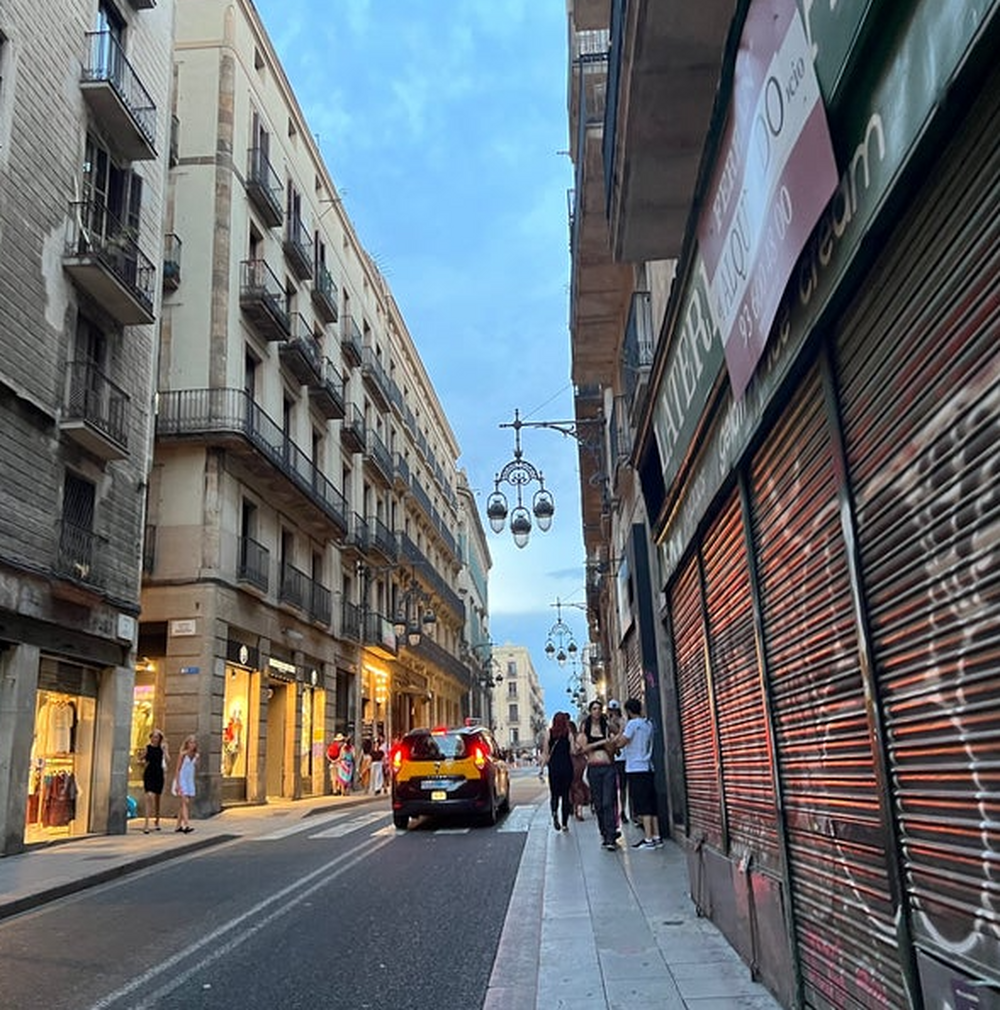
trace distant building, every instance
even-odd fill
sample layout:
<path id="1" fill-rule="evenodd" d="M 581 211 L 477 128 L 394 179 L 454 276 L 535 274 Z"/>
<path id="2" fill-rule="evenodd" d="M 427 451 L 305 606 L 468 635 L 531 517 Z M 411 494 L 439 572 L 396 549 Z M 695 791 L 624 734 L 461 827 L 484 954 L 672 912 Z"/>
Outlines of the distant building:
<path id="1" fill-rule="evenodd" d="M 516 755 L 531 756 L 546 725 L 544 695 L 528 649 L 523 646 L 505 644 L 493 648 L 493 657 L 497 675 L 492 697 L 495 734 L 500 745 L 511 750 Z"/>

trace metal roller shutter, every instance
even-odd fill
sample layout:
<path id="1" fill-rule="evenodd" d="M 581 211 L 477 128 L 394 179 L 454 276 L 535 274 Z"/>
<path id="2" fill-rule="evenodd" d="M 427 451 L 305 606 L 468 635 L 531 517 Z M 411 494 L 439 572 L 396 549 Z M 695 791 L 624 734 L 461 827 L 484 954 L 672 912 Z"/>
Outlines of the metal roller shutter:
<path id="1" fill-rule="evenodd" d="M 849 469 L 856 502 L 859 539 L 878 687 L 885 721 L 912 923 L 917 949 L 1000 990 L 1000 366 L 1000 84 L 995 78 L 966 133 L 942 162 L 950 171 L 933 180 L 917 202 L 917 212 L 891 246 L 895 252 L 872 278 L 869 296 L 845 322 L 838 348 Z"/>
<path id="2" fill-rule="evenodd" d="M 764 619 L 764 648 L 773 701 L 777 755 L 785 809 L 795 927 L 806 1005 L 821 1008 L 885 1007 L 903 1005 L 879 804 L 837 496 L 836 480 L 818 373 L 815 369 L 805 377 L 789 407 L 752 462 L 751 483 Z"/>
<path id="3" fill-rule="evenodd" d="M 721 754 L 723 784 L 730 853 L 740 857 L 751 852 L 754 864 L 776 869 L 780 866 L 773 778 L 758 660 L 755 644 L 752 604 L 745 538 L 738 493 L 732 493 L 702 544 L 712 669 Z"/>
<path id="4" fill-rule="evenodd" d="M 722 839 L 721 803 L 717 764 L 717 749 L 714 730 L 714 717 L 707 678 L 706 649 L 697 558 L 695 557 L 686 566 L 671 590 L 671 614 L 674 637 L 688 812 L 688 836 L 696 842 L 703 841 L 721 849 Z"/>

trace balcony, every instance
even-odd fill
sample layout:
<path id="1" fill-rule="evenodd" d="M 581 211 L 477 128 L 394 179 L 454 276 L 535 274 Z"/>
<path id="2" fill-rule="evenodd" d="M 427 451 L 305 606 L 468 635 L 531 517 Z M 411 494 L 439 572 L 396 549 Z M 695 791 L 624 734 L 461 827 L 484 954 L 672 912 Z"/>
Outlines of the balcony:
<path id="1" fill-rule="evenodd" d="M 351 315 L 344 318 L 341 346 L 344 359 L 353 367 L 360 365 L 362 360 L 363 340 L 362 335 L 357 323 Z"/>
<path id="2" fill-rule="evenodd" d="M 368 431 L 368 441 L 365 458 L 365 463 L 376 478 L 386 487 L 390 487 L 393 481 L 394 471 L 392 455 L 379 435 L 373 430 Z"/>
<path id="3" fill-rule="evenodd" d="M 342 379 L 333 363 L 328 359 L 323 359 L 321 372 L 318 381 L 309 385 L 309 396 L 312 403 L 319 412 L 328 420 L 340 419 L 344 417 L 346 408 Z"/>
<path id="4" fill-rule="evenodd" d="M 318 384 L 322 375 L 323 361 L 321 349 L 306 320 L 301 314 L 296 313 L 291 316 L 292 337 L 280 344 L 279 355 L 282 364 L 301 385 L 311 385 Z"/>
<path id="5" fill-rule="evenodd" d="M 361 607 L 344 599 L 341 610 L 341 617 L 340 638 L 360 643 L 361 637 Z"/>
<path id="6" fill-rule="evenodd" d="M 360 453 L 365 451 L 367 442 L 365 421 L 362 413 L 356 405 L 349 405 L 340 426 L 340 437 L 343 448 L 347 451 L 353 453 Z"/>
<path id="7" fill-rule="evenodd" d="M 301 610 L 305 610 L 308 587 L 311 580 L 306 574 L 286 561 L 281 564 L 278 597 L 279 602 L 287 604 Z"/>
<path id="8" fill-rule="evenodd" d="M 350 518 L 350 523 L 348 532 L 344 542 L 344 546 L 353 550 L 356 554 L 363 555 L 367 549 L 369 535 L 367 522 L 359 513 L 353 513 Z"/>
<path id="9" fill-rule="evenodd" d="M 129 396 L 89 362 L 72 362 L 68 367 L 66 379 L 66 404 L 60 424 L 60 429 L 86 450 L 106 462 L 126 458 L 128 453 Z"/>
<path id="10" fill-rule="evenodd" d="M 94 117 L 119 154 L 128 162 L 155 159 L 156 106 L 111 31 L 87 33 L 88 58 L 81 75 L 81 91 Z"/>
<path id="11" fill-rule="evenodd" d="M 323 263 L 317 263 L 315 279 L 311 291 L 311 297 L 314 308 L 318 317 L 326 324 L 336 323 L 338 319 L 338 288 L 327 268 Z"/>
<path id="12" fill-rule="evenodd" d="M 268 227 L 277 227 L 282 223 L 283 217 L 282 195 L 283 189 L 281 179 L 271 165 L 263 148 L 255 147 L 248 150 L 248 165 L 245 189 L 252 203 Z"/>
<path id="13" fill-rule="evenodd" d="M 391 402 L 388 376 L 380 358 L 373 347 L 363 347 L 361 367 L 363 382 L 374 404 L 380 411 L 385 412 L 390 410 Z"/>
<path id="14" fill-rule="evenodd" d="M 96 201 L 81 201 L 69 204 L 69 217 L 63 267 L 74 283 L 120 324 L 124 326 L 153 322 L 155 270 L 153 264 L 140 250 L 132 228 L 124 225 L 102 204 Z"/>
<path id="15" fill-rule="evenodd" d="M 449 652 L 430 637 L 430 635 L 424 634 L 417 646 L 410 646 L 404 635 L 403 643 L 405 648 L 414 655 L 419 657 L 425 663 L 450 678 L 464 690 L 468 690 L 471 685 L 471 673 L 468 667 L 460 659 Z"/>
<path id="16" fill-rule="evenodd" d="M 386 563 L 395 563 L 398 558 L 398 545 L 396 536 L 381 519 L 375 516 L 370 516 L 367 520 L 368 537 L 367 546 L 369 552 L 379 555 Z"/>
<path id="17" fill-rule="evenodd" d="M 240 306 L 243 312 L 253 324 L 261 336 L 268 341 L 287 340 L 291 334 L 291 325 L 285 292 L 279 280 L 264 260 L 256 259 L 243 261 L 241 267 Z"/>
<path id="18" fill-rule="evenodd" d="M 399 554 L 401 563 L 420 571 L 422 577 L 430 586 L 436 597 L 464 623 L 465 615 L 465 606 L 461 598 L 451 585 L 431 564 L 429 560 L 406 533 L 400 533 L 399 538 Z"/>
<path id="19" fill-rule="evenodd" d="M 393 475 L 395 488 L 399 491 L 408 491 L 410 484 L 410 470 L 408 462 L 403 455 L 399 453 L 394 453 L 394 471 Z"/>
<path id="20" fill-rule="evenodd" d="M 622 349 L 622 388 L 635 418 L 641 409 L 649 374 L 653 361 L 655 346 L 650 295 L 648 291 L 637 291 L 632 294 Z"/>
<path id="21" fill-rule="evenodd" d="M 299 280 L 307 280 L 313 277 L 313 252 L 311 236 L 298 215 L 288 218 L 286 225 L 283 248 L 287 260 L 293 272 Z"/>
<path id="22" fill-rule="evenodd" d="M 309 581 L 308 590 L 307 611 L 311 621 L 325 626 L 330 624 L 332 619 L 332 595 L 329 590 L 317 581 Z"/>
<path id="23" fill-rule="evenodd" d="M 364 614 L 364 633 L 363 640 L 367 648 L 379 655 L 384 659 L 395 659 L 398 654 L 397 638 L 395 632 L 393 622 L 381 614 L 366 610 Z"/>
<path id="24" fill-rule="evenodd" d="M 99 564 L 101 556 L 100 540 L 93 530 L 76 524 L 68 520 L 63 520 L 58 525 L 58 537 L 56 555 L 53 566 L 54 574 L 81 586 L 103 588 L 104 580 L 99 571 Z"/>
<path id="25" fill-rule="evenodd" d="M 169 233 L 165 235 L 162 284 L 164 291 L 172 291 L 178 288 L 181 278 L 181 256 L 182 244 L 181 239 L 175 234 Z"/>
<path id="26" fill-rule="evenodd" d="M 603 155 L 607 218 L 610 223 L 612 253 L 615 261 L 632 262 L 679 257 L 721 70 L 724 49 L 733 14 L 733 0 L 704 0 L 679 14 L 674 5 L 657 0 L 612 0 L 610 58 Z"/>
<path id="27" fill-rule="evenodd" d="M 299 522 L 317 539 L 342 538 L 347 532 L 347 505 L 343 494 L 301 449 L 291 441 L 281 427 L 260 408 L 244 390 L 217 388 L 166 391 L 159 393 L 155 435 L 163 441 L 180 440 L 228 448 L 240 462 L 250 481 L 256 479 L 258 486 L 276 508 L 294 511 Z M 285 480 L 274 480 L 278 474 Z"/>
<path id="28" fill-rule="evenodd" d="M 239 539 L 239 557 L 237 571 L 237 577 L 238 581 L 252 585 L 263 593 L 267 592 L 269 584 L 270 553 L 267 548 L 246 535 Z"/>

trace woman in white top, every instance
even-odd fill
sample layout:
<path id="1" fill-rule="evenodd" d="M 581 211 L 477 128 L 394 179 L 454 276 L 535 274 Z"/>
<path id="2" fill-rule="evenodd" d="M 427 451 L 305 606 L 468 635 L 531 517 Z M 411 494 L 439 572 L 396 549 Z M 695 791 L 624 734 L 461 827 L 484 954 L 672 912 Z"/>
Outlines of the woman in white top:
<path id="1" fill-rule="evenodd" d="M 179 797 L 179 805 L 176 832 L 189 833 L 193 831 L 189 821 L 190 811 L 190 801 L 195 795 L 195 773 L 198 756 L 198 746 L 196 736 L 190 735 L 184 740 L 179 755 L 172 790 L 173 794 Z"/>

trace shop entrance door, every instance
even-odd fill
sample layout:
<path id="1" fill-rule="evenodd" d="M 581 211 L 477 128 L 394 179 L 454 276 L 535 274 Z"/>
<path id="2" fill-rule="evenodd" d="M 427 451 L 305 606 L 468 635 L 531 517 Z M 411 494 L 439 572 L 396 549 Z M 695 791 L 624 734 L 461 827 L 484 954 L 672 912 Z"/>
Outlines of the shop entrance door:
<path id="1" fill-rule="evenodd" d="M 288 713 L 288 685 L 272 680 L 269 684 L 269 698 L 267 710 L 266 767 L 266 795 L 279 797 L 284 795 L 284 783 L 287 717 Z"/>

